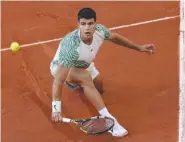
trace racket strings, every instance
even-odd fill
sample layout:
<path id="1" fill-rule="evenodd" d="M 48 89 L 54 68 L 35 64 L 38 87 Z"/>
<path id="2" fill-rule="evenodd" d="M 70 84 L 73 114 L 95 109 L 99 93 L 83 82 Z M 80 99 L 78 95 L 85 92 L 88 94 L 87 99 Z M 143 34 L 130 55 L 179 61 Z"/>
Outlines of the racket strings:
<path id="1" fill-rule="evenodd" d="M 114 123 L 112 119 L 98 118 L 100 119 L 93 119 L 88 121 L 84 123 L 83 124 L 81 127 L 81 128 L 89 133 L 97 133 L 108 130 L 109 129 L 114 125 Z"/>
<path id="2" fill-rule="evenodd" d="M 105 119 L 106 121 L 106 127 L 109 128 L 113 126 L 114 124 L 114 120 L 110 119 Z"/>

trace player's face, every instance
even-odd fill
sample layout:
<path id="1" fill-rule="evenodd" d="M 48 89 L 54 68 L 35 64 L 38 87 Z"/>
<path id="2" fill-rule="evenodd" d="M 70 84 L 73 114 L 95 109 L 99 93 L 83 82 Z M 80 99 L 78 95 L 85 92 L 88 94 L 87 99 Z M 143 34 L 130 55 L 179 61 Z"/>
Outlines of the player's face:
<path id="1" fill-rule="evenodd" d="M 79 20 L 78 24 L 80 31 L 81 37 L 85 39 L 91 39 L 92 38 L 96 27 L 96 23 L 94 19 L 95 18 L 87 19 L 83 18 Z"/>

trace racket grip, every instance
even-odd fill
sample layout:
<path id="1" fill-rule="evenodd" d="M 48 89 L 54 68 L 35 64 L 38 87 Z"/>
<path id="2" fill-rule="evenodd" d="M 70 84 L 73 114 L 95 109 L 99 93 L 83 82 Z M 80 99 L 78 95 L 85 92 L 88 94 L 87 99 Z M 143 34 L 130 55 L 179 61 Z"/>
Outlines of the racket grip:
<path id="1" fill-rule="evenodd" d="M 63 118 L 63 122 L 70 123 L 71 121 L 71 119 L 67 118 Z"/>

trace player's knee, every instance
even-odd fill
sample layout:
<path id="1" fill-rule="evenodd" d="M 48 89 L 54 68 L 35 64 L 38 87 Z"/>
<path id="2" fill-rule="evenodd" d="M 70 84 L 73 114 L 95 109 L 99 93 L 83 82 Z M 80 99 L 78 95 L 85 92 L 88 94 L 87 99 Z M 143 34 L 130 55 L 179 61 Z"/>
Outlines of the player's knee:
<path id="1" fill-rule="evenodd" d="M 82 86 L 85 86 L 94 87 L 93 81 L 91 75 L 90 76 L 89 72 L 85 72 L 85 73 L 82 79 Z"/>
<path id="2" fill-rule="evenodd" d="M 99 93 L 102 95 L 105 91 L 104 92 L 103 82 L 97 82 L 99 83 L 95 82 L 94 83 L 94 84 Z"/>
<path id="3" fill-rule="evenodd" d="M 97 88 L 97 89 L 101 95 L 105 93 L 103 92 L 105 92 L 103 87 L 99 87 L 101 88 Z"/>
<path id="4" fill-rule="evenodd" d="M 93 83 L 94 81 L 94 85 L 101 95 L 105 92 L 104 89 L 103 85 L 103 81 L 101 77 L 102 76 L 98 76 L 94 79 Z"/>

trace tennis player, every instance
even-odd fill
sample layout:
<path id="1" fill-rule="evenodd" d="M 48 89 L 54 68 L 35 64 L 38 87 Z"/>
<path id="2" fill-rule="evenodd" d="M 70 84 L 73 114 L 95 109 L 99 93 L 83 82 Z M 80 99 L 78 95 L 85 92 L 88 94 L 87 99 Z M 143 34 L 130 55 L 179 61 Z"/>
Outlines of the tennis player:
<path id="1" fill-rule="evenodd" d="M 54 76 L 54 79 L 52 87 L 52 120 L 56 122 L 62 122 L 62 110 L 61 112 L 62 104 L 61 98 L 62 96 L 62 87 L 65 83 L 69 88 L 74 90 L 83 89 L 84 93 L 89 100 L 94 106 L 96 108 L 100 115 L 105 116 L 111 117 L 115 120 L 115 124 L 112 130 L 108 131 L 114 136 L 120 137 L 125 136 L 129 133 L 124 127 L 119 124 L 117 120 L 114 116 L 110 114 L 103 101 L 100 94 L 103 93 L 103 87 L 102 82 L 99 71 L 96 68 L 93 62 L 104 40 L 108 40 L 116 44 L 141 52 L 145 52 L 149 54 L 153 54 L 155 50 L 154 45 L 150 44 L 143 45 L 139 45 L 135 44 L 119 34 L 110 32 L 104 25 L 98 24 L 96 22 L 96 14 L 94 10 L 90 8 L 82 8 L 78 13 L 78 28 L 65 36 L 61 41 L 54 57 L 50 65 L 51 74 Z"/>

